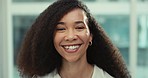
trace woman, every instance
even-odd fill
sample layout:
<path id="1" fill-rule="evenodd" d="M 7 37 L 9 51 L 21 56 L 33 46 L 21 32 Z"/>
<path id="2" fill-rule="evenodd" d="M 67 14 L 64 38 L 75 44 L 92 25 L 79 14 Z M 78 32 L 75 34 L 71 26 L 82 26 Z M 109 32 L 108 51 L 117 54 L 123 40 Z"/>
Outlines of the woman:
<path id="1" fill-rule="evenodd" d="M 18 66 L 21 76 L 27 78 L 35 77 L 36 78 L 131 78 L 118 49 L 114 46 L 106 35 L 103 29 L 96 22 L 89 12 L 88 8 L 78 0 L 60 0 L 55 2 L 51 5 L 44 11 L 40 15 L 27 33 L 21 48 L 18 58 Z"/>

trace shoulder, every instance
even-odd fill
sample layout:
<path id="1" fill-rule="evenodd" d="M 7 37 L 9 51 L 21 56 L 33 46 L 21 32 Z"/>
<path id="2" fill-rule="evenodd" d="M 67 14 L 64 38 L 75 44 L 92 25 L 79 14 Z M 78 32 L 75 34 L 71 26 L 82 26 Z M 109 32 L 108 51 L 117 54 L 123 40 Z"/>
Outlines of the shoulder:
<path id="1" fill-rule="evenodd" d="M 105 71 L 95 65 L 94 68 L 94 70 L 92 78 L 99 78 L 97 77 L 104 78 L 115 78 L 110 75 Z"/>

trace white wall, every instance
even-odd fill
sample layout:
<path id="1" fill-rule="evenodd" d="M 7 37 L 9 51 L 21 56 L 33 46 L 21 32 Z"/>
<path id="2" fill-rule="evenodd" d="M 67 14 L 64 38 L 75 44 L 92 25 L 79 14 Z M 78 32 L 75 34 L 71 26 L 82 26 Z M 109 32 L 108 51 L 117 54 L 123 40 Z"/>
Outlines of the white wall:
<path id="1" fill-rule="evenodd" d="M 11 19 L 11 15 L 9 7 L 11 3 L 11 1 L 9 0 L 0 0 L 0 78 L 12 78 L 13 62 L 12 64 L 13 60 L 13 55 L 12 50 L 13 52 L 12 45 L 12 28 L 11 24 L 12 26 Z"/>

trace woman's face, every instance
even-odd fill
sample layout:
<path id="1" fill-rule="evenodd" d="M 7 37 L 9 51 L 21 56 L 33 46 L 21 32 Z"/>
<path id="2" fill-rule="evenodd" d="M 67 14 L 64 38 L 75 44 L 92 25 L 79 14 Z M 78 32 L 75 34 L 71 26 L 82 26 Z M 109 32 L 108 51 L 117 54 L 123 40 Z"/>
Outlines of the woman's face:
<path id="1" fill-rule="evenodd" d="M 89 30 L 87 23 L 87 18 L 84 11 L 80 9 L 75 9 L 69 12 L 65 15 L 63 17 L 58 23 L 54 34 L 54 45 L 59 54 L 62 56 L 64 61 L 73 62 L 77 61 L 81 59 L 86 59 L 86 51 L 89 45 L 89 43 L 92 39 L 92 37 Z"/>

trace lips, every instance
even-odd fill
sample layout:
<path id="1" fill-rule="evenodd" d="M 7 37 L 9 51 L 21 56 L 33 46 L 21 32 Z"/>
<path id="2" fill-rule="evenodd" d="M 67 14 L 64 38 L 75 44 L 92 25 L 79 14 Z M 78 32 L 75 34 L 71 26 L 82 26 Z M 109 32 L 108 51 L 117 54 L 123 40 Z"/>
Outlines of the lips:
<path id="1" fill-rule="evenodd" d="M 62 46 L 66 52 L 71 53 L 76 52 L 79 48 L 81 45 L 77 44 L 78 45 L 66 45 Z"/>

